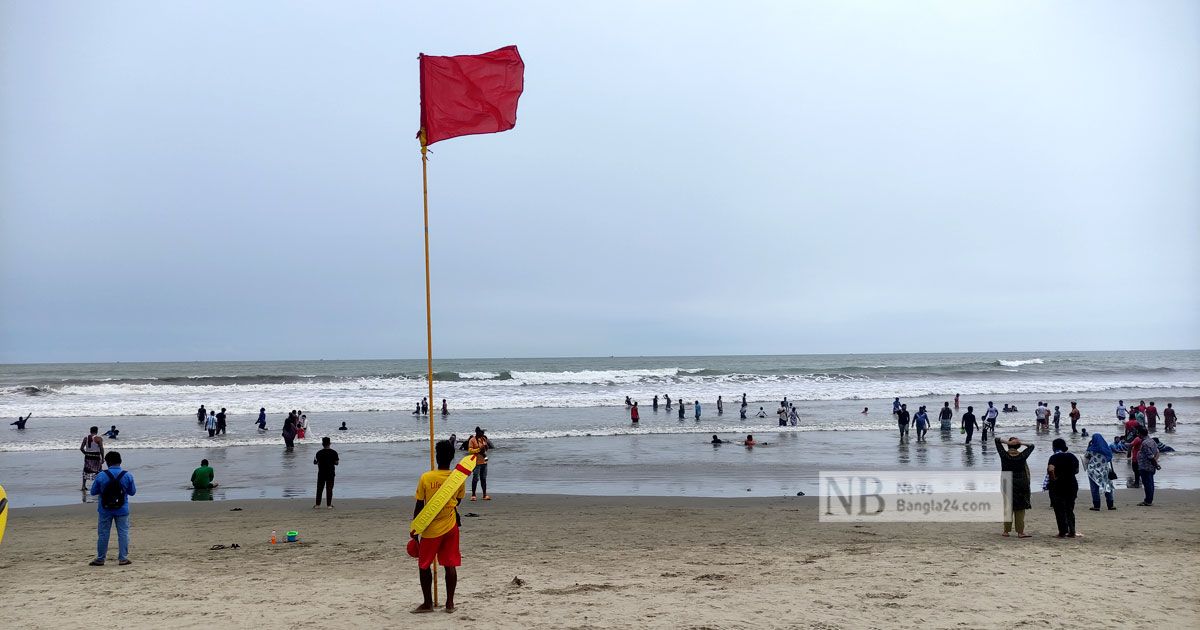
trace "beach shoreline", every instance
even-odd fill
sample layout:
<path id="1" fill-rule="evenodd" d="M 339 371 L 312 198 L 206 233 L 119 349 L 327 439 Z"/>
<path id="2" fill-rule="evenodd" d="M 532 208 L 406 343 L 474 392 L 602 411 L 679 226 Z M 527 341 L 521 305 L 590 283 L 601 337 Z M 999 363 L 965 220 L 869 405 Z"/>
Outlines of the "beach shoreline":
<path id="1" fill-rule="evenodd" d="M 1192 589 L 1200 577 L 1200 490 L 1162 490 L 1154 508 L 1137 508 L 1138 490 L 1118 491 L 1116 512 L 1089 512 L 1086 487 L 1076 508 L 1082 539 L 1055 540 L 1053 514 L 1044 493 L 1036 493 L 1028 521 L 1034 539 L 1001 538 L 999 524 L 929 523 L 819 524 L 817 497 L 721 498 L 499 495 L 491 502 L 463 503 L 462 556 L 456 613 L 414 617 L 407 611 L 420 601 L 414 562 L 404 551 L 411 498 L 335 500 L 335 510 L 313 510 L 308 499 L 272 499 L 132 504 L 131 567 L 86 567 L 95 549 L 95 506 L 83 505 L 13 509 L 0 551 L 0 585 L 9 603 L 8 620 L 15 627 L 77 627 L 115 618 L 125 627 L 209 627 L 222 624 L 288 629 L 317 623 L 332 628 L 420 625 L 440 629 L 481 622 L 493 627 L 582 628 L 666 627 L 947 628 L 1034 625 L 1050 627 L 1122 627 L 1135 621 L 1160 627 L 1196 627 L 1200 609 Z M 270 531 L 299 530 L 301 544 L 269 544 Z M 211 545 L 235 543 L 241 548 L 210 550 Z"/>

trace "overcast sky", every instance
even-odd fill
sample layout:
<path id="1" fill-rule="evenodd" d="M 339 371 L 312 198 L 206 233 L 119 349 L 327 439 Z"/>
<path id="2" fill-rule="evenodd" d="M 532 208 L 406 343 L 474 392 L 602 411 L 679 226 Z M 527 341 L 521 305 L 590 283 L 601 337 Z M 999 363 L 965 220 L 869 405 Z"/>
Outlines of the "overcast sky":
<path id="1" fill-rule="evenodd" d="M 528 68 L 516 129 L 505 133 L 453 139 L 433 146 L 430 169 L 435 354 L 442 357 L 1200 348 L 1200 8 L 1196 2 L 519 2 L 1 2 L 0 7 L 0 362 L 418 357 L 425 349 L 416 55 L 478 53 L 516 43 Z"/>

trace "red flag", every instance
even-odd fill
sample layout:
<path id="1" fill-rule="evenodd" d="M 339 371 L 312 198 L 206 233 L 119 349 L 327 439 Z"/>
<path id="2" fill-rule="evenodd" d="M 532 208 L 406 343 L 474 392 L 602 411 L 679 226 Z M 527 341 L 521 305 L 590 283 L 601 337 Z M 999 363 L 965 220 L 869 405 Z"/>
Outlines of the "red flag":
<path id="1" fill-rule="evenodd" d="M 478 55 L 440 56 L 420 55 L 421 126 L 425 133 L 427 145 L 457 136 L 505 131 L 515 126 L 518 100 L 522 93 L 524 65 L 516 46 L 508 46 L 491 52 Z"/>

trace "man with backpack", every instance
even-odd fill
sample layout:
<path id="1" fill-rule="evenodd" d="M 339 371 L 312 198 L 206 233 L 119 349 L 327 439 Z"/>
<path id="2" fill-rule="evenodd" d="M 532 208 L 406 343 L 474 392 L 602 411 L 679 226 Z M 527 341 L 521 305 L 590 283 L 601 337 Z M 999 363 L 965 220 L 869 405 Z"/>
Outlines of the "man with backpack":
<path id="1" fill-rule="evenodd" d="M 98 504 L 97 555 L 89 566 L 103 566 L 105 563 L 112 523 L 116 522 L 119 546 L 118 561 L 121 566 L 132 564 L 128 557 L 129 531 L 129 497 L 136 494 L 136 488 L 132 474 L 121 469 L 121 457 L 118 451 L 110 451 L 105 454 L 106 470 L 98 474 L 90 489 L 90 495 L 100 497 Z"/>

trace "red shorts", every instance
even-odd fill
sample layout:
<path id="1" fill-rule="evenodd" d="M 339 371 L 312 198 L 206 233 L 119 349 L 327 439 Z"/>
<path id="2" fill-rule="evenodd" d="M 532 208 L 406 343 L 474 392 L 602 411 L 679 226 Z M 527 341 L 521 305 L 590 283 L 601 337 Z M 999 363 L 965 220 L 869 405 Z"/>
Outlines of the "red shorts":
<path id="1" fill-rule="evenodd" d="M 459 527 L 456 525 L 444 535 L 434 538 L 422 537 L 419 542 L 418 561 L 419 569 L 426 569 L 431 566 L 435 558 L 441 566 L 450 567 L 457 567 L 461 565 L 461 559 L 459 541 Z"/>

